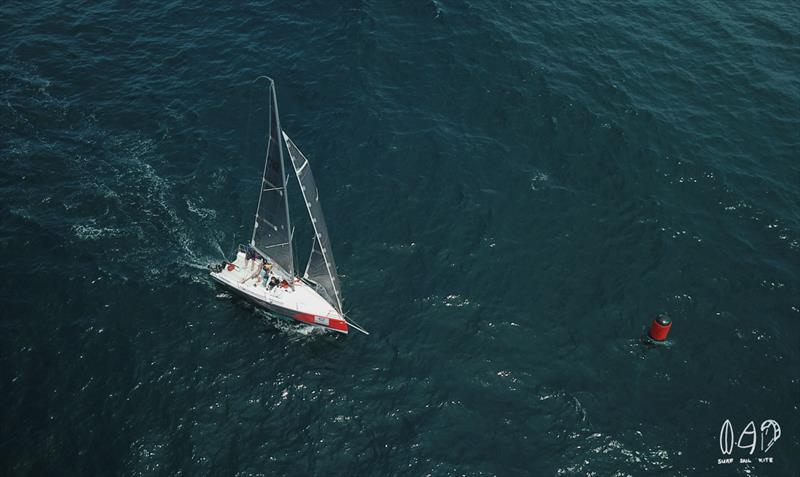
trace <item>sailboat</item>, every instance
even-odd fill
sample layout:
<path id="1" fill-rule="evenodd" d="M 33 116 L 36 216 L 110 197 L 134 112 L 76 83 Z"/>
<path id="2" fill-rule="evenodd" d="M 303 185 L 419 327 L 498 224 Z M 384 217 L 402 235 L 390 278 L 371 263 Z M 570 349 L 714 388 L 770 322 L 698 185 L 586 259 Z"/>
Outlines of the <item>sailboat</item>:
<path id="1" fill-rule="evenodd" d="M 224 288 L 270 311 L 306 324 L 346 334 L 351 327 L 368 335 L 365 330 L 347 319 L 343 311 L 340 283 L 316 184 L 307 159 L 285 132 L 281 129 L 274 81 L 267 77 L 260 77 L 269 80 L 270 121 L 266 157 L 251 240 L 248 245 L 239 245 L 235 260 L 210 267 L 210 277 Z M 285 172 L 284 149 L 288 152 L 314 232 L 312 248 L 302 277 L 298 276 L 295 262 L 293 228 L 291 224 L 287 186 L 290 176 Z M 259 273 L 262 261 L 271 265 L 269 272 Z"/>

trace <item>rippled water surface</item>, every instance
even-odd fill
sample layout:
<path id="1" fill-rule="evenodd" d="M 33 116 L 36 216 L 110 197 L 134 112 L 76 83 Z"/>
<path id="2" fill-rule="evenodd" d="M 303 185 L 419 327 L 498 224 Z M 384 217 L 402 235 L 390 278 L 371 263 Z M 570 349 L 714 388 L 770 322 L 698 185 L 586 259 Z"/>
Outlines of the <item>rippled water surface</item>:
<path id="1" fill-rule="evenodd" d="M 795 2 L 368 0 L 339 2 L 5 2 L 0 7 L 0 471 L 4 475 L 665 475 L 800 475 L 800 30 L 800 4 Z M 332 336 L 269 317 L 212 286 L 204 269 L 249 238 L 263 161 L 264 93 L 252 80 L 264 73 L 276 80 L 283 126 L 310 158 L 322 196 L 350 316 L 370 330 L 371 335 Z M 732 464 L 720 464 L 720 426 L 728 418 L 738 435 L 750 421 L 776 420 L 783 433 L 769 450 L 734 449 Z M 657 312 L 668 312 L 675 322 L 667 346 L 649 347 L 640 338 Z M 310 226 L 298 223 L 301 250 Z"/>

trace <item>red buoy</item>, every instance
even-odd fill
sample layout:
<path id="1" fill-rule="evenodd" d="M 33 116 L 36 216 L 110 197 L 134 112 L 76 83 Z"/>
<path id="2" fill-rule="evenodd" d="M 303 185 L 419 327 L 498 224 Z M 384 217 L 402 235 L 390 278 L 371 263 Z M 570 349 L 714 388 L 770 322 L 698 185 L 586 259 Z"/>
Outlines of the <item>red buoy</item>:
<path id="1" fill-rule="evenodd" d="M 672 323 L 670 318 L 665 314 L 660 314 L 654 319 L 652 323 L 648 334 L 650 338 L 656 341 L 664 341 L 667 337 L 669 333 Z"/>

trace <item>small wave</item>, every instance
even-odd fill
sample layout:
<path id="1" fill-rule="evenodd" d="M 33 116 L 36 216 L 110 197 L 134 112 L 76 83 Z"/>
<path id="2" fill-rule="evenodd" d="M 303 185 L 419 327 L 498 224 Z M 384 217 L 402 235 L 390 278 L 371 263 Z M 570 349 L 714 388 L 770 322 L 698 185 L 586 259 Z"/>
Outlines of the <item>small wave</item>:
<path id="1" fill-rule="evenodd" d="M 407 244 L 400 243 L 396 244 L 385 242 L 381 244 L 381 248 L 390 252 L 394 252 L 405 255 L 410 255 L 416 249 L 417 245 L 414 241 Z"/>
<path id="2" fill-rule="evenodd" d="M 197 206 L 194 202 L 187 198 L 186 202 L 188 210 L 196 215 L 202 219 L 216 219 L 217 214 L 215 210 L 201 207 Z"/>
<path id="3" fill-rule="evenodd" d="M 26 209 L 21 207 L 14 207 L 8 210 L 13 215 L 21 218 L 27 220 L 32 220 L 32 216 L 29 210 Z"/>
<path id="4" fill-rule="evenodd" d="M 541 190 L 544 188 L 543 184 L 547 183 L 550 179 L 549 175 L 543 172 L 537 171 L 533 176 L 530 181 L 530 187 L 532 191 L 536 191 Z"/>
<path id="5" fill-rule="evenodd" d="M 456 294 L 450 294 L 444 297 L 436 295 L 430 296 L 423 299 L 423 303 L 429 304 L 435 307 L 442 306 L 449 308 L 459 308 L 471 306 L 479 306 L 477 304 L 473 305 L 469 298 Z"/>
<path id="6" fill-rule="evenodd" d="M 87 241 L 120 236 L 121 232 L 120 230 L 112 227 L 96 227 L 92 225 L 73 225 L 72 230 L 76 237 L 81 240 L 87 240 Z"/>
<path id="7" fill-rule="evenodd" d="M 331 332 L 319 327 L 305 324 L 292 320 L 288 318 L 272 314 L 262 309 L 258 309 L 261 313 L 263 315 L 268 318 L 275 329 L 282 333 L 299 338 L 303 337 L 328 336 Z"/>
<path id="8" fill-rule="evenodd" d="M 636 430 L 635 434 L 616 437 L 597 432 L 586 435 L 576 435 L 570 437 L 581 442 L 572 449 L 566 452 L 566 457 L 574 463 L 556 470 L 556 475 L 611 475 L 612 470 L 618 471 L 613 475 L 622 475 L 619 471 L 620 463 L 632 469 L 637 469 L 645 473 L 649 473 L 670 469 L 670 452 L 658 446 L 639 450 L 635 448 L 641 442 L 642 433 Z M 610 459 L 598 460 L 596 455 L 608 455 Z M 630 441 L 630 445 L 624 444 L 623 439 Z"/>

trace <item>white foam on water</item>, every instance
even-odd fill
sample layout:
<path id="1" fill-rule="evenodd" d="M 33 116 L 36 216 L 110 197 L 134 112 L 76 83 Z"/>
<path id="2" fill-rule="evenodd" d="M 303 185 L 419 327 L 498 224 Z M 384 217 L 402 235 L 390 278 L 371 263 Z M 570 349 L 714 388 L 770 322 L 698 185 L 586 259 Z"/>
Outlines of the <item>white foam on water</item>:
<path id="1" fill-rule="evenodd" d="M 81 224 L 77 225 L 72 225 L 72 231 L 79 240 L 85 240 L 89 241 L 112 237 L 116 237 L 121 235 L 121 231 L 119 229 L 112 227 L 97 227 L 92 224 Z"/>
<path id="2" fill-rule="evenodd" d="M 188 210 L 196 215 L 202 219 L 216 219 L 217 214 L 215 210 L 208 208 L 198 207 L 191 199 L 187 199 L 186 203 Z M 204 200 L 200 197 L 199 201 L 201 204 Z"/>
<path id="3" fill-rule="evenodd" d="M 530 181 L 530 188 L 532 191 L 536 191 L 540 190 L 544 188 L 544 183 L 548 182 L 550 178 L 548 174 L 540 171 L 536 171 L 533 175 Z"/>
<path id="4" fill-rule="evenodd" d="M 480 304 L 475 304 L 467 297 L 455 293 L 451 293 L 446 296 L 433 295 L 422 299 L 423 303 L 429 304 L 434 307 L 438 307 L 442 306 L 449 308 L 478 307 Z"/>

